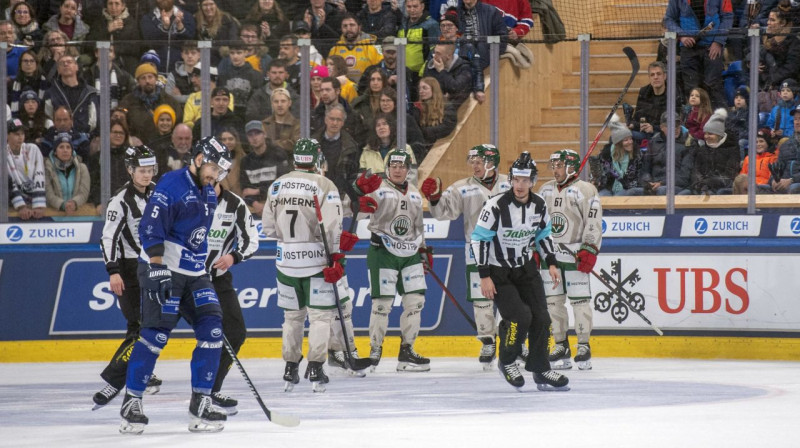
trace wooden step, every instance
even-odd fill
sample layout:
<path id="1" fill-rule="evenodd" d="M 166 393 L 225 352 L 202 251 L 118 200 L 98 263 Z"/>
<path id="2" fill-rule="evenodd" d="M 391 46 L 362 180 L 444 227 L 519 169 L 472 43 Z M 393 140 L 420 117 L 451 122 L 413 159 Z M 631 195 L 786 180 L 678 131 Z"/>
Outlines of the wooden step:
<path id="1" fill-rule="evenodd" d="M 608 105 L 609 109 L 617 100 L 622 90 L 622 86 L 615 88 L 610 88 L 606 87 L 600 88 L 590 88 L 589 95 L 589 106 L 597 106 Z M 555 107 L 566 106 L 577 106 L 580 104 L 579 89 L 563 89 L 559 91 L 551 93 L 551 106 Z M 635 84 L 627 91 L 623 101 L 635 105 L 638 96 L 639 86 Z"/>
<path id="2" fill-rule="evenodd" d="M 549 124 L 578 123 L 580 118 L 580 108 L 577 104 L 573 106 L 559 106 L 548 108 L 542 110 L 542 122 L 539 124 Z M 605 119 L 610 111 L 612 104 L 607 105 L 589 106 L 589 122 L 602 123 Z M 622 118 L 622 112 L 618 110 L 618 115 Z"/>
<path id="3" fill-rule="evenodd" d="M 595 88 L 612 88 L 618 86 L 620 90 L 624 87 L 631 75 L 630 66 L 627 70 L 603 71 L 590 71 L 588 79 L 590 89 Z M 579 89 L 581 79 L 579 71 L 562 76 L 562 87 L 565 89 Z M 632 88 L 638 88 L 647 84 L 649 81 L 647 70 L 640 67 L 640 70 L 636 76 L 632 84 Z"/>
<path id="4" fill-rule="evenodd" d="M 531 125 L 530 130 L 530 137 L 532 142 L 543 141 L 579 141 L 580 137 L 580 125 L 577 123 L 551 124 Z M 602 122 L 594 122 L 589 124 L 589 138 L 594 138 L 596 134 L 602 126 Z M 609 133 L 606 129 L 605 133 Z"/>
<path id="5" fill-rule="evenodd" d="M 607 71 L 620 70 L 624 67 L 630 67 L 630 63 L 627 57 L 623 54 L 615 54 L 611 55 L 603 54 L 593 54 L 590 48 L 589 67 L 591 71 Z M 649 63 L 657 59 L 657 53 L 637 53 L 640 64 L 640 68 L 646 71 Z M 572 61 L 572 70 L 576 72 L 580 72 L 581 66 L 581 60 L 580 56 L 575 56 Z"/>
<path id="6" fill-rule="evenodd" d="M 594 54 L 624 55 L 621 49 L 627 46 L 632 48 L 637 54 L 642 53 L 656 53 L 658 46 L 658 39 L 641 39 L 637 40 L 627 40 L 623 41 L 615 40 L 595 40 L 591 41 L 590 46 L 591 52 Z"/>

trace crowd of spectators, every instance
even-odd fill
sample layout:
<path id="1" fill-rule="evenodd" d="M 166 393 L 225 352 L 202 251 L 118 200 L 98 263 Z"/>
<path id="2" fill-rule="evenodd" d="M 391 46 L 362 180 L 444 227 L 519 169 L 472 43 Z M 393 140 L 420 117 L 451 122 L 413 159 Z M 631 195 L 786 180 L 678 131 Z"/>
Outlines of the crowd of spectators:
<path id="1" fill-rule="evenodd" d="M 7 106 L 9 201 L 21 219 L 44 217 L 46 207 L 68 214 L 101 214 L 100 134 L 109 133 L 112 192 L 128 179 L 121 159 L 128 145 L 146 144 L 157 154 L 160 174 L 184 166 L 189 149 L 202 135 L 201 53 L 197 41 L 212 41 L 210 76 L 211 133 L 234 147 L 235 164 L 225 187 L 243 196 L 254 210 L 259 213 L 268 184 L 287 170 L 294 142 L 299 138 L 301 60 L 298 39 L 311 39 L 311 133 L 320 140 L 330 167 L 327 174 L 344 191 L 360 169 L 383 170 L 382 157 L 397 145 L 397 113 L 406 113 L 405 139 L 416 164 L 422 161 L 436 141 L 451 134 L 456 125 L 458 107 L 471 97 L 483 104 L 483 69 L 490 63 L 484 35 L 500 35 L 502 44 L 518 42 L 533 26 L 529 0 L 398 1 L 360 0 L 8 0 L 2 8 L 0 39 L 7 43 Z M 398 93 L 396 37 L 406 37 L 406 89 Z M 110 129 L 100 129 L 99 89 L 109 92 L 112 110 Z M 100 67 L 97 41 L 111 41 L 108 67 Z M 100 86 L 101 70 L 109 70 L 109 86 Z M 405 96 L 406 111 L 397 111 L 398 95 Z"/>

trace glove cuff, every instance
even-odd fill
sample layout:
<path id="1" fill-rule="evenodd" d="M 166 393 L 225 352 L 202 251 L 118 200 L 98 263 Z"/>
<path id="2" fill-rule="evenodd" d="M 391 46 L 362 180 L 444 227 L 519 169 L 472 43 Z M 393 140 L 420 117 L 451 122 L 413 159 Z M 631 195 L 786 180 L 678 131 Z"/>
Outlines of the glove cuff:
<path id="1" fill-rule="evenodd" d="M 599 249 L 595 246 L 591 244 L 582 244 L 579 249 L 579 251 L 585 250 L 586 251 L 594 255 L 596 255 L 599 253 Z"/>

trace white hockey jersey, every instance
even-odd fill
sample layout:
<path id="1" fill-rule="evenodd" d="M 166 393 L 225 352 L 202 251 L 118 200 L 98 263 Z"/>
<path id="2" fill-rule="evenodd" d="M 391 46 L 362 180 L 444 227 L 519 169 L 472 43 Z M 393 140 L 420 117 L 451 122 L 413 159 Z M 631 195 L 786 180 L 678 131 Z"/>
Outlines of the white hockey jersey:
<path id="1" fill-rule="evenodd" d="M 339 241 L 341 236 L 343 211 L 338 189 L 332 181 L 318 174 L 299 170 L 295 170 L 279 178 L 271 185 L 262 217 L 263 231 L 267 236 L 277 238 L 276 268 L 284 274 L 293 277 L 309 277 L 322 271 L 328 264 L 314 204 L 315 194 L 320 204 L 328 246 L 331 253 L 339 252 Z"/>
<path id="2" fill-rule="evenodd" d="M 559 247 L 559 244 L 565 244 L 573 253 L 577 252 L 582 244 L 592 245 L 600 250 L 602 239 L 602 205 L 596 189 L 592 184 L 576 178 L 559 189 L 555 179 L 546 183 L 540 188 L 539 194 L 545 199 L 552 223 L 552 238 L 556 248 L 558 262 L 575 263 L 575 257 Z"/>
<path id="3" fill-rule="evenodd" d="M 442 193 L 441 197 L 435 205 L 431 203 L 429 208 L 433 218 L 440 220 L 454 220 L 463 213 L 464 217 L 465 255 L 467 264 L 475 264 L 475 260 L 470 249 L 470 239 L 478 219 L 478 215 L 487 199 L 497 194 L 502 193 L 511 188 L 506 175 L 498 174 L 490 190 L 482 182 L 473 176 L 456 181 Z"/>
<path id="4" fill-rule="evenodd" d="M 418 190 L 412 183 L 408 182 L 405 191 L 401 190 L 385 178 L 378 189 L 368 195 L 376 200 L 378 204 L 376 212 L 372 214 L 367 228 L 381 240 L 381 244 L 392 254 L 401 257 L 406 257 L 416 254 L 420 247 L 424 247 L 424 235 L 422 197 Z"/>

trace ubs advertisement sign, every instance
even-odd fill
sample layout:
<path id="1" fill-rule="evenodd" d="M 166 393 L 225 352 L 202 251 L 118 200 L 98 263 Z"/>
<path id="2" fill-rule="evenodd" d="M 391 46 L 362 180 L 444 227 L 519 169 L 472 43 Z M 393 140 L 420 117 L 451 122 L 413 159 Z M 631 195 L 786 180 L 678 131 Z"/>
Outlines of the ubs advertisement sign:
<path id="1" fill-rule="evenodd" d="M 63 264 L 49 331 L 49 335 L 125 334 L 126 323 L 119 308 L 118 300 L 110 289 L 108 277 L 102 259 L 90 259 L 83 258 L 68 260 Z M 280 331 L 283 320 L 283 312 L 277 305 L 276 282 L 276 271 L 273 256 L 256 256 L 232 269 L 234 283 L 247 326 L 249 331 Z M 371 302 L 365 255 L 350 254 L 346 269 L 350 290 L 350 298 L 354 300 L 353 321 L 355 329 L 368 329 L 371 308 Z M 445 295 L 432 279 L 427 279 L 429 287 L 426 293 L 426 302 L 421 314 L 421 329 L 432 330 L 440 325 Z M 447 285 L 452 263 L 452 254 L 434 256 L 434 271 Z M 402 310 L 400 297 L 396 296 L 390 316 L 390 329 L 398 330 L 400 314 Z M 454 291 L 457 297 L 463 296 L 463 276 L 452 284 L 461 286 L 462 292 Z M 182 319 L 179 330 L 191 331 Z"/>

